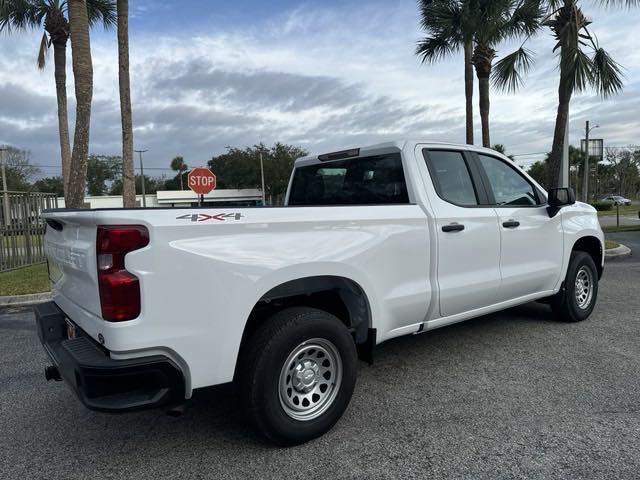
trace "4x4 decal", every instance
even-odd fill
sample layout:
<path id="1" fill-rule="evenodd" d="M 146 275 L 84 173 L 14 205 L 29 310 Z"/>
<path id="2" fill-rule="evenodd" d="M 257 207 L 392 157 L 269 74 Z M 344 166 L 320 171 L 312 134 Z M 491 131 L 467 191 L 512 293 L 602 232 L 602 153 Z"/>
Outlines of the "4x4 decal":
<path id="1" fill-rule="evenodd" d="M 193 213 L 191 214 L 187 214 L 176 217 L 176 219 L 183 220 L 189 220 L 192 222 L 202 222 L 212 220 L 220 221 L 224 221 L 232 219 L 235 220 L 239 220 L 245 216 L 240 213 L 223 213 L 212 215 L 201 213 Z"/>

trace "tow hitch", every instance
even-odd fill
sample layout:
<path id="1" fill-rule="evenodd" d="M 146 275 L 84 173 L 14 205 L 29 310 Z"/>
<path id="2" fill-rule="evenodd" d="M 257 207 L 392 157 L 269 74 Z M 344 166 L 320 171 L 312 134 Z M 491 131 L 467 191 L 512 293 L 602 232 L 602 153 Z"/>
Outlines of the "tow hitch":
<path id="1" fill-rule="evenodd" d="M 50 380 L 58 381 L 62 381 L 61 376 L 59 371 L 57 367 L 52 365 L 45 367 L 45 377 L 47 381 L 52 381 Z"/>

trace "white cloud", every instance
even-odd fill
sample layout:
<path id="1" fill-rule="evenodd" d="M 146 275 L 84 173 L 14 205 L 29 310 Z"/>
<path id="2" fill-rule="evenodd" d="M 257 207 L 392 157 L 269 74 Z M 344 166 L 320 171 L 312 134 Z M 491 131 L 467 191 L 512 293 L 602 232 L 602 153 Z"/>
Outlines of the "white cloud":
<path id="1" fill-rule="evenodd" d="M 147 148 L 146 165 L 164 168 L 175 154 L 183 154 L 189 164 L 202 163 L 228 145 L 242 146 L 262 141 L 269 143 L 277 140 L 299 143 L 315 152 L 401 137 L 463 141 L 464 127 L 462 61 L 459 57 L 431 66 L 421 66 L 412 51 L 419 36 L 415 3 L 388 3 L 364 6 L 322 7 L 302 6 L 243 28 L 230 26 L 207 33 L 206 25 L 191 36 L 177 25 L 174 30 L 137 35 L 132 29 L 131 62 L 136 146 Z M 55 92 L 52 67 L 40 74 L 34 66 L 39 37 L 37 33 L 0 38 L 4 47 L 0 52 L 0 141 L 32 150 L 35 163 L 59 162 L 55 113 Z M 585 118 L 602 125 L 599 132 L 610 144 L 638 143 L 640 98 L 640 54 L 632 47 L 637 15 L 589 7 L 600 42 L 625 66 L 628 82 L 625 94 L 603 102 L 590 92 L 576 96 L 572 106 L 571 141 L 577 144 Z M 556 106 L 557 74 L 550 36 L 544 35 L 530 45 L 538 52 L 537 66 L 527 80 L 526 88 L 517 95 L 492 94 L 492 142 L 505 144 L 511 153 L 541 152 L 550 150 Z M 120 145 L 116 36 L 96 31 L 92 38 L 95 84 L 91 151 L 118 154 Z M 73 119 L 73 82 L 69 55 L 68 70 L 69 108 Z M 479 139 L 479 120 L 476 106 L 476 131 Z M 504 55 L 512 45 L 499 49 Z"/>

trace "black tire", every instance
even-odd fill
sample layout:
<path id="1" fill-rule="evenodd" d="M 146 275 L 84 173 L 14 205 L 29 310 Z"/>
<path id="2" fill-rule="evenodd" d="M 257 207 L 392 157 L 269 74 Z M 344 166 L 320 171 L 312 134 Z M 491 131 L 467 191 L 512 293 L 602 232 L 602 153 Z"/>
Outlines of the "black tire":
<path id="1" fill-rule="evenodd" d="M 317 309 L 296 307 L 283 310 L 275 314 L 256 330 L 242 349 L 238 374 L 238 386 L 242 401 L 250 419 L 267 438 L 280 445 L 293 445 L 306 442 L 327 432 L 341 417 L 349 404 L 356 382 L 358 362 L 354 341 L 346 326 L 335 316 Z M 316 374 L 315 380 L 309 380 L 315 387 L 312 401 L 318 401 L 317 406 L 307 400 L 311 394 L 292 388 L 286 388 L 291 377 L 290 372 L 301 382 L 304 375 L 310 376 L 308 359 L 313 362 L 317 358 L 319 367 L 338 369 L 331 379 L 331 371 L 327 380 Z M 300 419 L 291 417 L 298 414 L 292 404 L 296 397 L 306 399 L 307 408 L 324 407 L 314 413 L 317 417 Z M 301 349 L 308 349 L 302 359 L 298 356 L 288 361 L 289 357 Z M 320 400 L 314 400 L 315 396 L 328 395 Z M 321 349 L 326 347 L 329 354 L 325 356 Z M 319 345 L 320 349 L 314 350 L 312 345 Z M 325 390 L 331 394 L 319 391 L 325 385 Z M 285 361 L 290 365 L 285 370 Z M 311 388 L 300 383 L 300 387 Z M 330 359 L 336 359 L 331 365 Z"/>
<path id="2" fill-rule="evenodd" d="M 569 322 L 578 322 L 587 319 L 591 314 L 595 306 L 597 300 L 598 286 L 598 274 L 597 269 L 592 257 L 588 253 L 580 251 L 573 251 L 571 255 L 566 277 L 561 291 L 552 298 L 551 305 L 553 312 L 558 320 Z M 576 283 L 578 275 L 581 270 L 585 272 L 591 283 L 591 291 L 590 298 L 580 305 L 576 291 Z"/>

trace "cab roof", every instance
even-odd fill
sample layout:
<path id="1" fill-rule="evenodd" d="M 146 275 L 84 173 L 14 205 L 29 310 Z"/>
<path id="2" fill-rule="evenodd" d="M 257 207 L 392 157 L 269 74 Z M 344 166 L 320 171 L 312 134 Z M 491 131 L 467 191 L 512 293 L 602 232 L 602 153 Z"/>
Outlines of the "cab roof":
<path id="1" fill-rule="evenodd" d="M 422 141 L 405 139 L 374 144 L 370 145 L 320 153 L 302 157 L 296 160 L 295 167 L 316 164 L 320 162 L 331 161 L 349 158 L 354 158 L 375 155 L 379 155 L 399 152 L 407 148 L 411 149 L 417 145 L 422 145 L 426 148 L 453 148 L 463 150 L 490 153 L 494 155 L 503 155 L 492 149 L 479 146 L 429 140 Z"/>

